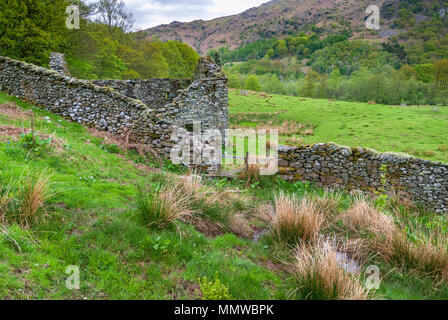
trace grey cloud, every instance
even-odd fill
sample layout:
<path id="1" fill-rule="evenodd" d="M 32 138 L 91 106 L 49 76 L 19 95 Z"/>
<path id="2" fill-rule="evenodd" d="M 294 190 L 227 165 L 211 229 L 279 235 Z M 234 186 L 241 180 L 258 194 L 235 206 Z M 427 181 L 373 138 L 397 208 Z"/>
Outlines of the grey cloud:
<path id="1" fill-rule="evenodd" d="M 196 20 L 198 17 L 207 15 L 209 8 L 214 5 L 214 0 L 147 0 L 143 0 L 139 3 L 131 3 L 127 4 L 127 9 L 132 12 L 137 26 L 145 27 L 168 23 L 172 21 L 189 21 Z M 153 8 L 145 6 L 145 4 L 153 4 L 157 6 Z"/>
<path id="2" fill-rule="evenodd" d="M 203 6 L 203 5 L 207 6 L 215 4 L 213 0 L 153 0 L 153 3 L 157 3 L 163 6 L 170 6 L 174 5 L 185 6 L 195 6 L 199 5 Z"/>

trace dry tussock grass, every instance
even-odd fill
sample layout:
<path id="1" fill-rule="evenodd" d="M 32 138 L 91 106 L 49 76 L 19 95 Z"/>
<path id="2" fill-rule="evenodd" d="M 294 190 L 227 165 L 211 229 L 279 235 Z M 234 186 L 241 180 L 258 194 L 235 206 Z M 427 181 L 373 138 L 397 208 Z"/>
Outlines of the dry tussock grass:
<path id="1" fill-rule="evenodd" d="M 188 217 L 191 217 L 193 213 L 190 207 L 190 198 L 181 192 L 174 186 L 165 185 L 158 190 L 150 190 L 146 191 L 139 187 L 137 189 L 137 206 L 140 214 L 144 222 L 147 226 L 155 226 L 159 228 L 163 228 L 169 225 L 175 224 L 177 220 L 187 221 Z"/>
<path id="2" fill-rule="evenodd" d="M 339 217 L 347 228 L 351 231 L 359 235 L 367 232 L 377 236 L 385 237 L 387 239 L 392 239 L 397 232 L 396 226 L 392 217 L 386 215 L 370 205 L 367 201 L 362 200 L 356 202 L 349 210 L 341 214 Z"/>
<path id="3" fill-rule="evenodd" d="M 262 165 L 254 164 L 250 164 L 246 167 L 245 167 L 243 171 L 242 171 L 238 174 L 238 178 L 246 181 L 246 187 L 248 187 L 253 183 L 259 180 L 260 174 L 260 169 Z"/>
<path id="4" fill-rule="evenodd" d="M 239 210 L 247 205 L 246 200 L 241 198 L 238 194 L 230 192 L 220 192 L 201 183 L 201 177 L 196 175 L 186 175 L 174 180 L 174 185 L 185 195 L 191 200 L 191 205 L 196 208 L 193 215 L 189 217 L 189 221 L 200 231 L 206 234 L 215 236 L 229 231 L 243 237 L 251 237 L 253 231 L 245 214 Z"/>
<path id="5" fill-rule="evenodd" d="M 312 300 L 364 300 L 368 299 L 368 292 L 362 285 L 357 277 L 346 272 L 341 266 L 336 253 L 328 243 L 321 243 L 312 247 L 304 244 L 297 247 L 295 254 L 295 259 L 290 268 L 291 272 L 298 284 L 297 290 L 300 294 L 301 298 Z"/>
<path id="6" fill-rule="evenodd" d="M 326 221 L 326 214 L 312 199 L 305 197 L 300 202 L 293 196 L 289 196 L 282 193 L 276 195 L 273 204 L 262 207 L 260 213 L 262 220 L 270 222 L 272 236 L 279 241 L 292 244 L 304 241 L 315 241 L 317 238 Z"/>
<path id="7" fill-rule="evenodd" d="M 304 143 L 304 139 L 301 137 L 291 136 L 286 139 L 286 143 L 293 145 L 303 145 Z"/>
<path id="8" fill-rule="evenodd" d="M 433 231 L 429 236 L 425 236 L 424 234 L 417 232 L 420 241 L 414 242 L 409 240 L 404 232 L 399 232 L 389 241 L 376 240 L 376 246 L 380 252 L 380 256 L 387 262 L 413 271 L 422 274 L 427 275 L 441 281 L 446 281 L 448 278 L 448 237 L 445 233 L 438 231 Z"/>
<path id="9" fill-rule="evenodd" d="M 405 230 L 405 226 L 400 226 L 395 223 L 392 216 L 388 216 L 376 209 L 365 201 L 359 201 L 339 217 L 349 229 L 361 238 L 366 232 L 374 236 L 357 240 L 359 240 L 363 243 L 364 249 L 364 253 L 375 254 L 387 262 L 398 267 L 412 270 L 418 273 L 431 276 L 438 279 L 446 280 L 448 276 L 448 234 L 439 230 L 424 231 L 424 227 L 422 226 L 412 232 L 417 240 L 414 241 L 410 240 L 405 232 L 400 230 Z"/>
<path id="10" fill-rule="evenodd" d="M 45 201 L 51 197 L 52 195 L 49 190 L 50 186 L 50 178 L 52 177 L 44 172 L 38 176 L 29 176 L 21 177 L 19 183 L 20 189 L 18 194 L 18 198 L 20 205 L 18 212 L 18 221 L 20 225 L 27 227 L 39 217 L 44 205 Z"/>
<path id="11" fill-rule="evenodd" d="M 336 213 L 338 210 L 339 205 L 342 197 L 340 193 L 334 192 L 330 192 L 326 193 L 322 196 L 311 196 L 311 200 L 315 203 L 315 205 L 319 211 L 320 212 L 325 216 L 328 216 L 329 214 Z"/>

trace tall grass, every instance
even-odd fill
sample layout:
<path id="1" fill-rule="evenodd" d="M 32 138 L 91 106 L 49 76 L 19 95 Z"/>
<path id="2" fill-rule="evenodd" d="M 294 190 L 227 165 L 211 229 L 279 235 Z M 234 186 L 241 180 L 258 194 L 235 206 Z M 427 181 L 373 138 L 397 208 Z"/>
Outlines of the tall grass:
<path id="1" fill-rule="evenodd" d="M 177 181 L 179 190 L 191 199 L 191 204 L 194 209 L 194 213 L 190 220 L 201 232 L 212 235 L 217 235 L 226 232 L 231 232 L 243 237 L 251 237 L 252 231 L 249 225 L 244 212 L 246 204 L 239 196 L 228 192 L 220 192 L 201 183 L 200 177 L 195 175 L 181 176 Z"/>
<path id="2" fill-rule="evenodd" d="M 269 220 L 271 227 L 271 236 L 276 240 L 284 243 L 293 244 L 299 243 L 303 241 L 312 241 L 316 240 L 326 220 L 326 215 L 318 205 L 312 199 L 305 197 L 300 202 L 293 196 L 289 196 L 282 193 L 275 196 L 273 205 L 269 205 L 262 208 L 262 214 L 265 220 Z"/>
<path id="3" fill-rule="evenodd" d="M 295 259 L 291 266 L 291 271 L 294 278 L 297 283 L 297 290 L 296 294 L 302 299 L 311 300 L 364 300 L 368 298 L 368 292 L 361 284 L 359 279 L 354 275 L 347 273 L 340 265 L 337 258 L 336 252 L 331 249 L 329 245 L 325 245 L 325 243 L 321 243 L 315 246 L 303 245 L 298 246 L 295 255 Z"/>
<path id="4" fill-rule="evenodd" d="M 401 232 L 395 235 L 391 241 L 380 241 L 376 243 L 382 258 L 390 264 L 425 275 L 429 276 L 439 281 L 444 281 L 448 280 L 448 237 L 445 233 L 434 231 L 428 237 L 420 233 L 417 241 L 411 241 L 407 236 L 405 232 Z"/>
<path id="5" fill-rule="evenodd" d="M 340 217 L 346 227 L 358 237 L 363 237 L 363 241 L 366 252 L 376 255 L 388 263 L 402 269 L 411 270 L 423 275 L 427 275 L 440 280 L 444 280 L 448 279 L 448 235 L 444 232 L 437 229 L 428 230 L 425 226 L 420 225 L 413 228 L 412 233 L 408 226 L 397 224 L 392 216 L 389 216 L 381 212 L 365 201 L 359 201 L 352 206 L 349 210 L 343 213 Z M 412 234 L 412 240 L 408 235 L 408 233 Z"/>
<path id="6" fill-rule="evenodd" d="M 154 227 L 162 229 L 170 225 L 174 225 L 178 220 L 182 220 L 192 215 L 192 212 L 189 207 L 190 201 L 188 196 L 179 192 L 179 190 L 171 186 L 165 185 L 158 188 L 154 188 L 151 190 L 144 190 L 142 186 L 137 186 L 136 202 L 138 211 L 145 225 L 150 227 Z"/>
<path id="7" fill-rule="evenodd" d="M 27 227 L 40 218 L 43 214 L 45 201 L 49 199 L 52 195 L 50 192 L 50 187 L 51 185 L 50 180 L 51 176 L 44 172 L 39 175 L 28 175 L 20 177 L 19 186 L 19 190 L 17 196 L 18 204 L 19 202 L 18 214 L 16 218 L 17 222 L 22 226 Z"/>
<path id="8" fill-rule="evenodd" d="M 380 237 L 384 237 L 387 239 L 392 239 L 397 232 L 397 228 L 392 217 L 385 214 L 375 208 L 366 201 L 364 200 L 356 201 L 349 210 L 341 214 L 340 218 L 348 229 L 356 234 L 361 235 L 368 233 Z"/>
<path id="9" fill-rule="evenodd" d="M 6 223 L 6 216 L 9 211 L 10 211 L 10 207 L 13 200 L 12 198 L 11 191 L 11 187 L 10 183 L 7 183 L 0 178 L 0 224 L 2 224 Z"/>

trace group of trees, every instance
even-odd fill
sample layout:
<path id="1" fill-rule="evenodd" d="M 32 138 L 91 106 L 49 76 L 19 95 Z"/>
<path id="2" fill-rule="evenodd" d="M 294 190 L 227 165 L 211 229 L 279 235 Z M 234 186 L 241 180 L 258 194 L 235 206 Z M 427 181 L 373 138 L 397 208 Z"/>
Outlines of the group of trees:
<path id="1" fill-rule="evenodd" d="M 281 58 L 289 56 L 295 56 L 299 59 L 308 58 L 316 51 L 335 43 L 347 40 L 351 35 L 349 31 L 345 31 L 340 33 L 331 35 L 321 39 L 317 33 L 311 33 L 309 36 L 302 32 L 296 36 L 288 36 L 282 39 L 265 39 L 259 40 L 231 51 L 227 48 L 223 47 L 217 50 L 211 50 L 209 53 L 210 56 L 215 56 L 218 54 L 221 60 L 225 63 L 235 61 L 248 61 L 254 59 L 261 59 L 265 57 L 274 58 Z"/>
<path id="2" fill-rule="evenodd" d="M 410 25 L 406 24 L 407 29 L 382 44 L 363 40 L 348 40 L 349 32 L 332 35 L 324 35 L 314 31 L 307 34 L 301 33 L 296 36 L 289 36 L 283 39 L 260 40 L 232 51 L 222 48 L 216 51 L 224 62 L 230 85 L 236 88 L 253 88 L 272 93 L 298 95 L 310 97 L 331 98 L 394 104 L 406 103 L 411 104 L 446 104 L 448 95 L 448 17 L 442 18 L 439 13 L 440 3 L 424 4 L 420 1 L 411 1 L 398 3 L 399 10 L 398 19 L 392 23 L 392 27 L 396 27 L 402 15 L 415 18 L 417 14 L 424 14 L 426 18 Z"/>
<path id="3" fill-rule="evenodd" d="M 199 58 L 198 54 L 186 44 L 174 41 L 162 42 L 156 39 L 146 39 L 142 33 L 131 33 L 134 21 L 131 13 L 127 12 L 123 0 L 99 0 L 93 3 L 77 0 L 44 1 L 40 0 L 2 0 L 0 4 L 0 55 L 8 56 L 43 66 L 48 66 L 50 51 L 65 52 L 70 70 L 74 76 L 85 79 L 109 78 L 124 79 L 160 77 L 185 78 L 190 77 L 193 73 Z M 66 8 L 70 5 L 78 5 L 81 13 L 80 29 L 67 29 L 66 24 L 67 13 Z"/>

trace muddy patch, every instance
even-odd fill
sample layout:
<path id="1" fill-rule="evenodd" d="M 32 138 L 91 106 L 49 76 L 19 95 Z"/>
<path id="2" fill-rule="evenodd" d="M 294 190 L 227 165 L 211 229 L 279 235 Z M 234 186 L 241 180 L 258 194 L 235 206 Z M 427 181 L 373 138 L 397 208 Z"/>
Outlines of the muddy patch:
<path id="1" fill-rule="evenodd" d="M 19 106 L 15 104 L 11 103 L 7 103 L 5 104 L 0 104 L 0 114 L 4 115 L 9 118 L 13 120 L 24 120 L 30 118 L 32 115 L 32 111 L 28 111 L 24 110 Z"/>

